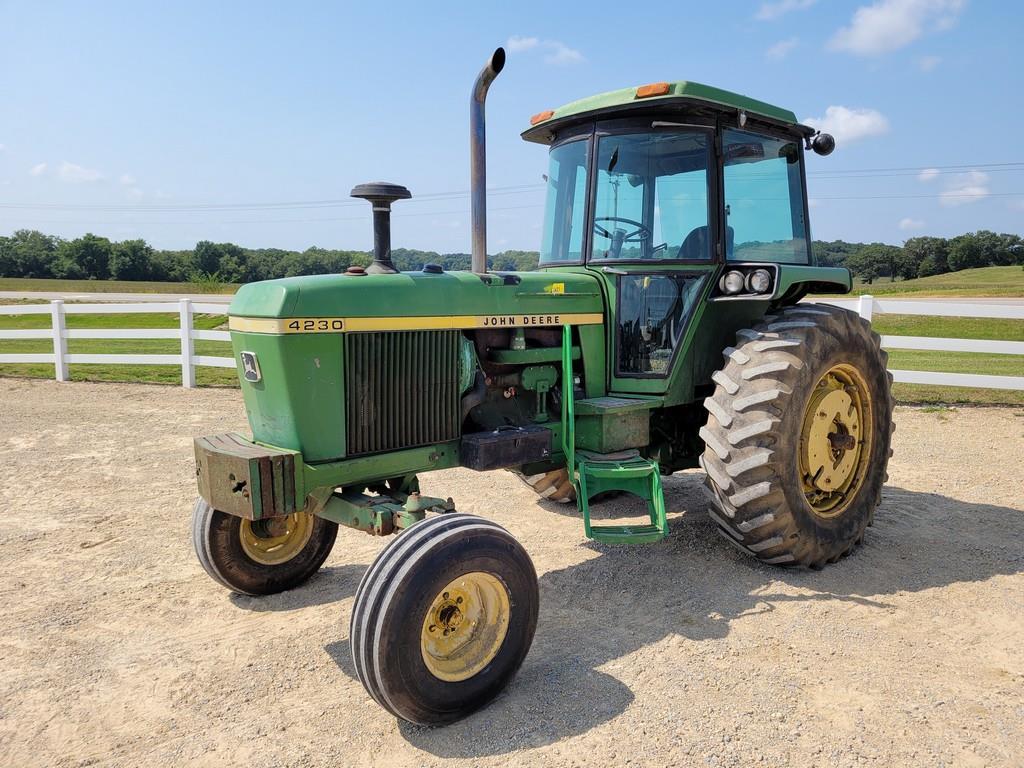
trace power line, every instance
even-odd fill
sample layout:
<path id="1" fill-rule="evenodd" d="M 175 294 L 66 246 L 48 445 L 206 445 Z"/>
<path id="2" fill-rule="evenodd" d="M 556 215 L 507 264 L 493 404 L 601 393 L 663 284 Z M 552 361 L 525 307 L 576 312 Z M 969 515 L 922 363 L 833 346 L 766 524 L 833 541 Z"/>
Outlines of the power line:
<path id="1" fill-rule="evenodd" d="M 348 198 L 319 200 L 240 203 L 138 204 L 70 204 L 28 203 L 0 203 L 0 210 L 26 210 L 125 214 L 142 213 L 220 213 L 224 212 L 310 210 L 365 206 L 364 201 Z M 916 175 L 923 171 L 934 171 L 936 175 L 962 173 L 968 170 L 983 170 L 987 172 L 1024 172 L 1024 162 L 994 163 L 859 169 L 844 169 L 808 171 L 808 177 L 816 181 L 841 179 L 882 178 Z M 412 203 L 460 199 L 468 197 L 471 190 L 423 193 L 415 196 L 396 210 L 395 215 L 408 215 L 401 211 Z M 488 196 L 492 197 L 534 193 L 545 187 L 543 183 L 488 188 Z M 895 197 L 916 198 L 952 197 L 953 192 L 927 195 L 883 196 L 816 197 L 816 199 L 886 199 Z M 1015 196 L 1023 193 L 996 193 L 990 196 Z M 318 219 L 327 222 L 347 219 Z M 277 221 L 303 221 L 297 219 Z M 246 222 L 224 222 L 229 223 L 250 223 Z"/>

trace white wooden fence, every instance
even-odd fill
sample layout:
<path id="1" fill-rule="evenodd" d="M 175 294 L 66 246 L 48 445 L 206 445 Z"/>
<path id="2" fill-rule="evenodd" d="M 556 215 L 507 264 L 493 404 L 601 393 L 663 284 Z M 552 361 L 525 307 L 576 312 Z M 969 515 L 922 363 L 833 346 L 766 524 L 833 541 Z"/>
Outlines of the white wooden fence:
<path id="1" fill-rule="evenodd" d="M 0 354 L 0 363 L 49 363 L 55 366 L 56 381 L 68 381 L 68 368 L 71 363 L 169 365 L 181 366 L 183 386 L 189 388 L 196 386 L 195 370 L 197 366 L 236 368 L 234 358 L 195 355 L 194 340 L 231 341 L 228 331 L 200 330 L 193 328 L 194 313 L 227 315 L 227 304 L 194 302 L 188 298 L 175 302 L 65 304 L 60 300 L 34 305 L 0 305 L 0 315 L 46 314 L 51 316 L 51 328 L 42 329 L 0 330 L 0 339 L 52 339 L 53 353 L 23 354 Z M 125 329 L 70 329 L 66 327 L 66 314 L 136 314 L 157 313 L 178 313 L 180 320 L 178 328 Z M 68 353 L 67 339 L 179 339 L 180 354 L 90 354 Z"/>
<path id="2" fill-rule="evenodd" d="M 878 299 L 868 295 L 850 299 L 824 299 L 819 301 L 855 311 L 870 322 L 875 314 L 892 314 L 961 317 L 996 318 L 1024 320 L 1024 305 L 1016 305 L 946 302 L 939 300 L 908 300 Z M 882 335 L 882 346 L 887 349 L 898 349 L 1019 355 L 1024 357 L 1024 342 L 928 337 L 898 336 Z M 1024 390 L 1024 376 L 1005 376 L 890 369 L 895 382 L 963 387 Z M 1022 358 L 1021 371 L 1024 375 L 1024 358 Z"/>
<path id="3" fill-rule="evenodd" d="M 195 340 L 230 341 L 229 332 L 193 329 L 193 313 L 226 315 L 227 305 L 182 299 L 177 302 L 152 302 L 125 304 L 65 304 L 60 300 L 38 305 L 0 305 L 0 315 L 47 314 L 53 318 L 49 329 L 0 330 L 0 339 L 52 339 L 54 352 L 35 354 L 0 354 L 0 363 L 47 363 L 55 365 L 55 376 L 58 381 L 68 381 L 68 365 L 74 363 L 172 365 L 181 367 L 183 387 L 194 387 L 196 366 L 235 368 L 234 358 L 196 355 L 193 348 Z M 911 315 L 1024 319 L 1024 305 L 1008 305 L 915 300 L 893 300 L 862 296 L 858 298 L 821 300 L 827 303 L 853 310 L 870 321 L 874 315 L 885 313 Z M 882 336 L 884 348 L 936 351 L 992 353 L 1024 356 L 1024 342 L 901 336 Z M 157 329 L 67 329 L 65 319 L 67 314 L 163 313 L 178 312 L 180 319 L 179 328 Z M 1021 377 L 903 370 L 891 370 L 896 382 L 950 386 L 1024 390 L 1024 360 L 1022 356 Z M 80 354 L 67 352 L 67 339 L 180 339 L 180 354 Z"/>

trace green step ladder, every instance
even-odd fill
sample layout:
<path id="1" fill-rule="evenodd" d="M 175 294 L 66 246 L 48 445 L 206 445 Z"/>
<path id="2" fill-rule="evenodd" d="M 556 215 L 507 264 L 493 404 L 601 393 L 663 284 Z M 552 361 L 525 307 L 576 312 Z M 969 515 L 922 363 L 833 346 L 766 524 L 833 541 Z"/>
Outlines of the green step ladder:
<path id="1" fill-rule="evenodd" d="M 594 454 L 582 451 L 577 455 L 575 447 L 575 408 L 573 388 L 571 326 L 567 325 L 563 327 L 562 362 L 562 442 L 566 463 L 577 497 L 577 505 L 582 515 L 586 536 L 600 542 L 629 544 L 657 542 L 666 537 L 668 530 L 663 491 L 658 463 L 642 457 L 638 454 L 613 456 Z M 633 494 L 647 502 L 650 518 L 650 525 L 591 525 L 589 503 L 591 498 L 608 491 L 621 491 Z"/>

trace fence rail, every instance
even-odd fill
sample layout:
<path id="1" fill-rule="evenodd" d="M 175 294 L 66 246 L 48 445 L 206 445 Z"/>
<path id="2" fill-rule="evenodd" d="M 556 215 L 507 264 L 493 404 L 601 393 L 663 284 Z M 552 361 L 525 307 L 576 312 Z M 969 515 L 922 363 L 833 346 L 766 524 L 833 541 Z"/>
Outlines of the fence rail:
<path id="1" fill-rule="evenodd" d="M 0 354 L 0 363 L 46 363 L 55 365 L 55 380 L 67 381 L 69 364 L 132 364 L 181 366 L 183 387 L 195 387 L 195 369 L 200 366 L 235 368 L 234 358 L 194 354 L 194 341 L 231 341 L 229 332 L 194 328 L 193 317 L 195 313 L 227 315 L 227 304 L 181 300 L 174 302 L 65 304 L 59 299 L 43 305 L 0 305 L 0 315 L 51 315 L 50 329 L 0 330 L 0 340 L 53 339 L 53 353 Z M 883 313 L 953 317 L 1001 318 L 1024 320 L 1024 306 L 931 301 L 876 299 L 870 295 L 851 299 L 827 299 L 818 301 L 850 309 L 870 321 L 874 315 Z M 884 335 L 882 341 L 883 348 L 894 349 L 1002 354 L 1024 356 L 1024 342 Z M 949 386 L 1024 390 L 1024 376 L 1004 376 L 891 369 L 895 382 Z M 72 314 L 121 314 L 178 313 L 180 327 L 159 329 L 68 329 L 65 317 Z M 179 339 L 181 352 L 175 354 L 90 354 L 68 353 L 68 339 Z"/>
<path id="2" fill-rule="evenodd" d="M 876 299 L 868 294 L 854 299 L 825 299 L 816 301 L 852 310 L 870 322 L 876 314 L 888 314 L 1011 319 L 1024 320 L 1024 306 L 915 300 Z M 881 340 L 883 348 L 894 349 L 1024 355 L 1024 342 L 946 338 L 882 335 Z M 895 382 L 960 387 L 1024 390 L 1024 376 L 1005 376 L 890 369 Z"/>
<path id="3" fill-rule="evenodd" d="M 188 389 L 196 386 L 196 368 L 200 366 L 227 368 L 236 368 L 234 358 L 194 354 L 194 340 L 230 342 L 230 334 L 225 331 L 194 329 L 193 317 L 195 313 L 227 315 L 227 305 L 183 299 L 175 302 L 66 304 L 61 300 L 55 300 L 46 305 L 0 305 L 0 315 L 51 315 L 51 327 L 47 329 L 0 330 L 0 340 L 33 339 L 52 339 L 53 351 L 49 353 L 0 354 L 0 363 L 43 363 L 54 364 L 56 381 L 68 381 L 70 364 L 123 364 L 180 366 L 182 371 L 182 385 Z M 69 329 L 66 325 L 66 315 L 98 314 L 146 314 L 151 313 L 178 313 L 179 328 L 125 329 Z M 96 354 L 68 353 L 68 339 L 176 339 L 180 341 L 180 352 L 176 354 Z"/>

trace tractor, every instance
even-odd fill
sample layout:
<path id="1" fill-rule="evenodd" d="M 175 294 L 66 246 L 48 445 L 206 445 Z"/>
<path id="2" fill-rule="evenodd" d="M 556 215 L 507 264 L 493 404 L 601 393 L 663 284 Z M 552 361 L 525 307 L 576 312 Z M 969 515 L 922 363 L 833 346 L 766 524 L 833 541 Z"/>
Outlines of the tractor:
<path id="1" fill-rule="evenodd" d="M 546 204 L 537 271 L 489 272 L 486 247 L 485 98 L 506 57 L 499 47 L 481 71 L 471 92 L 472 269 L 461 272 L 426 263 L 420 271 L 398 272 L 391 260 L 390 211 L 411 192 L 395 183 L 360 184 L 351 193 L 373 206 L 373 264 L 339 273 L 245 284 L 230 303 L 229 327 L 252 438 L 229 433 L 195 439 L 198 492 L 191 533 L 200 564 L 212 578 L 237 594 L 268 595 L 301 586 L 325 562 L 341 526 L 393 538 L 366 571 L 355 595 L 349 635 L 355 672 L 372 698 L 396 717 L 425 726 L 450 723 L 487 704 L 508 684 L 529 651 L 538 619 L 537 575 L 527 552 L 504 528 L 481 517 L 458 512 L 452 499 L 420 494 L 419 475 L 460 466 L 480 471 L 508 469 L 548 501 L 576 505 L 585 536 L 609 544 L 655 544 L 669 535 L 661 477 L 689 468 L 704 469 L 711 517 L 727 542 L 765 563 L 816 569 L 841 559 L 860 543 L 880 501 L 893 432 L 891 382 L 879 337 L 859 315 L 823 303 L 800 303 L 807 294 L 849 292 L 849 271 L 815 264 L 808 218 L 804 151 L 830 154 L 834 138 L 799 123 L 790 110 L 690 81 L 660 82 L 608 92 L 535 114 L 521 137 L 549 149 Z M 639 523 L 591 519 L 591 501 L 622 494 L 640 497 L 650 515 Z"/>

